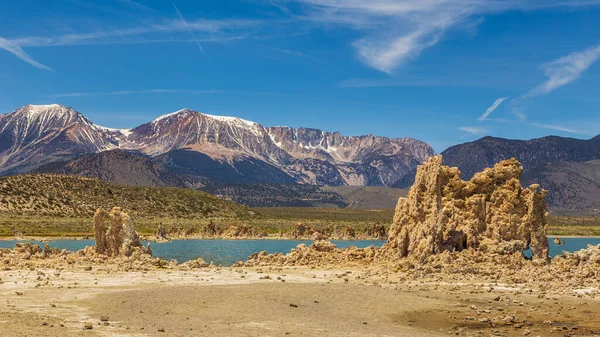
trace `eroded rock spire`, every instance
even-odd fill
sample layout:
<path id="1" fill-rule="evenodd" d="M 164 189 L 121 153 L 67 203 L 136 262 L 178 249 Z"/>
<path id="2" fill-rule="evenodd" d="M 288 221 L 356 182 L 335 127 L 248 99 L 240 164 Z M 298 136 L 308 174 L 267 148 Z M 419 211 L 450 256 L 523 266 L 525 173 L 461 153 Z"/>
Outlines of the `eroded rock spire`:
<path id="1" fill-rule="evenodd" d="M 531 248 L 533 260 L 549 261 L 548 246 L 546 231 L 548 213 L 547 204 L 544 200 L 547 190 L 538 191 L 539 185 L 533 185 L 524 189 L 520 184 L 520 178 L 523 168 L 515 158 L 503 161 L 477 174 L 469 181 L 462 181 L 458 167 L 442 166 L 442 156 L 436 156 L 418 168 L 415 181 L 406 198 L 399 198 L 386 249 L 390 249 L 396 252 L 398 257 L 412 257 L 424 263 L 429 256 L 446 251 L 460 251 L 468 248 L 493 253 L 510 254 Z"/>
<path id="2" fill-rule="evenodd" d="M 118 207 L 115 207 L 109 212 L 99 208 L 94 215 L 94 229 L 96 241 L 96 252 L 113 257 L 120 256 L 131 256 L 135 249 L 143 249 L 140 238 L 135 229 L 132 219 Z"/>

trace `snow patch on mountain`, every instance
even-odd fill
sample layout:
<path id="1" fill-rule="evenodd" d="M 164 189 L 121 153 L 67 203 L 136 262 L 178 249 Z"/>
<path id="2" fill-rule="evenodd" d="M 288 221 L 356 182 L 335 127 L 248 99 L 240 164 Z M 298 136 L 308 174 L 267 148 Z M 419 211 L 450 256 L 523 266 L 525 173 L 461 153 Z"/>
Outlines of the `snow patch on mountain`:
<path id="1" fill-rule="evenodd" d="M 98 125 L 94 124 L 95 127 L 101 130 L 109 132 L 116 133 L 120 134 L 126 137 L 127 137 L 132 133 L 132 129 L 125 129 L 111 128 Z"/>

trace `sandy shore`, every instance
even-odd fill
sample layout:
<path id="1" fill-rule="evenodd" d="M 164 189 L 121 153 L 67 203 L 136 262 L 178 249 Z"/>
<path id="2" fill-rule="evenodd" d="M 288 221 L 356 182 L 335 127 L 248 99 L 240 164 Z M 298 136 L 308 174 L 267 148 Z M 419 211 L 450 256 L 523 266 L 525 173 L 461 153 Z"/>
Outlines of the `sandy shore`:
<path id="1" fill-rule="evenodd" d="M 459 284 L 423 281 L 400 282 L 388 274 L 369 268 L 351 269 L 273 268 L 218 269 L 214 268 L 189 271 L 171 270 L 157 270 L 145 272 L 109 272 L 95 266 L 91 271 L 68 272 L 51 269 L 0 271 L 0 330 L 4 336 L 279 336 L 445 336 L 449 334 L 465 336 L 563 336 L 567 335 L 596 336 L 600 334 L 600 300 L 586 295 L 542 295 L 524 286 L 508 286 L 477 283 Z"/>

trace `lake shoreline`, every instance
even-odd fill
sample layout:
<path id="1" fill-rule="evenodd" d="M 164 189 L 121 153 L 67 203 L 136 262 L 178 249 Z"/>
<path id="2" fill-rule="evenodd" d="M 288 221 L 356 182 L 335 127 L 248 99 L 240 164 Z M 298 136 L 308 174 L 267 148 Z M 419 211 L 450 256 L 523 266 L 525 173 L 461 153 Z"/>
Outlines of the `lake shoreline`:
<path id="1" fill-rule="evenodd" d="M 142 236 L 143 241 L 154 242 L 158 243 L 174 241 L 197 240 L 229 240 L 236 241 L 259 240 L 263 240 L 268 241 L 272 240 L 307 241 L 314 241 L 314 238 L 304 237 L 295 238 L 289 237 L 270 236 L 264 237 L 206 237 L 198 236 L 176 237 L 170 238 L 170 240 L 161 240 L 157 239 L 153 236 Z M 0 241 L 24 241 L 45 242 L 61 240 L 72 240 L 76 241 L 87 240 L 93 240 L 93 235 L 88 236 L 28 236 L 24 237 L 10 236 L 0 236 Z M 557 238 L 566 239 L 600 239 L 600 236 L 594 235 L 586 236 L 588 235 L 547 235 L 548 239 L 553 239 Z M 359 238 L 337 237 L 332 238 L 328 238 L 328 240 L 353 241 L 359 241 L 369 240 L 379 241 L 388 239 L 382 239 L 370 237 Z"/>
<path id="2" fill-rule="evenodd" d="M 297 238 L 284 236 L 284 237 L 275 236 L 259 237 L 209 237 L 197 236 L 175 237 L 165 240 L 158 239 L 153 236 L 142 236 L 141 237 L 143 241 L 159 243 L 175 241 L 198 240 L 226 240 L 237 241 L 260 240 L 269 241 L 276 240 L 299 241 L 314 241 L 315 239 L 311 237 L 299 237 Z M 57 236 L 53 237 L 45 236 L 32 236 L 22 237 L 8 236 L 0 237 L 0 241 L 24 241 L 45 242 L 61 240 L 71 240 L 75 241 L 88 240 L 93 240 L 93 235 L 88 236 Z M 372 241 L 386 241 L 387 238 L 383 239 L 372 237 L 357 237 L 353 238 L 343 237 L 331 237 L 326 240 L 341 241 Z"/>

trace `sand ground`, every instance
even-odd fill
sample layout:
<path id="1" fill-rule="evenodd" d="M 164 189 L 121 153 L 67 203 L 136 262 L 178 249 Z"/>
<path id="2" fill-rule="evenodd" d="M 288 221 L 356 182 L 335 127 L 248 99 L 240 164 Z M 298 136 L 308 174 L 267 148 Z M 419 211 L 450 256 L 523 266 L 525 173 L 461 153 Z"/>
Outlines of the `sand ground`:
<path id="1" fill-rule="evenodd" d="M 518 287 L 472 283 L 462 284 L 417 281 L 398 282 L 388 275 L 365 269 L 257 268 L 231 269 L 206 269 L 190 271 L 160 270 L 145 272 L 127 272 L 109 273 L 95 266 L 92 271 L 70 272 L 49 269 L 0 271 L 0 336 L 417 336 L 551 336 L 600 336 L 600 299 L 585 296 L 536 294 L 524 285 Z"/>

